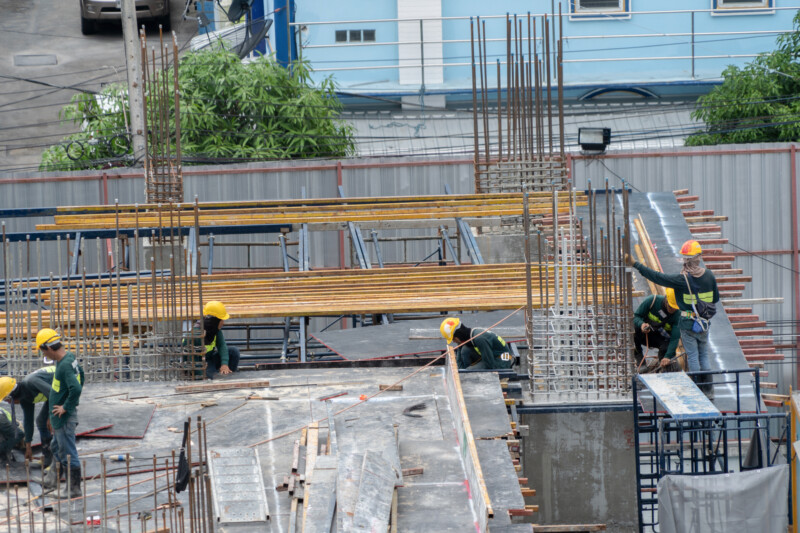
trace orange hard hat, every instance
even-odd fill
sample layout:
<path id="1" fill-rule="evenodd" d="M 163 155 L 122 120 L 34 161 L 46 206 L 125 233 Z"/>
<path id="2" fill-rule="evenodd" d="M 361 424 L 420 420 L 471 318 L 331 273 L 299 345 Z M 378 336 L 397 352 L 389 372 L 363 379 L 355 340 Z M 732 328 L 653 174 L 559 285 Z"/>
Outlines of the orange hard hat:
<path id="1" fill-rule="evenodd" d="M 688 240 L 681 246 L 680 254 L 684 256 L 691 257 L 698 255 L 702 253 L 702 249 L 698 241 L 694 240 Z"/>

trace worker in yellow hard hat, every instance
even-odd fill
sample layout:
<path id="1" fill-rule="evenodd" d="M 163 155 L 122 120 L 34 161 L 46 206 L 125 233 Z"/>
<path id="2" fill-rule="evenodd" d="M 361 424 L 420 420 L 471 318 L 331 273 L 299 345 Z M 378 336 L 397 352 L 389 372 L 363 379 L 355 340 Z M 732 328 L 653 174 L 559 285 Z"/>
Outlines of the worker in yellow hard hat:
<path id="1" fill-rule="evenodd" d="M 13 421 L 12 413 L 4 407 L 0 407 L 0 461 L 5 464 L 13 460 L 11 450 L 20 445 L 23 439 L 23 432 Z M 4 376 L 0 378 L 0 400 L 4 399 L 16 388 L 17 384 L 15 378 Z"/>
<path id="2" fill-rule="evenodd" d="M 708 354 L 708 331 L 711 319 L 716 312 L 716 304 L 719 300 L 719 293 L 714 273 L 702 266 L 702 248 L 697 240 L 688 240 L 681 246 L 682 267 L 680 273 L 670 274 L 655 271 L 640 263 L 636 262 L 626 253 L 625 262 L 634 267 L 645 278 L 657 284 L 674 290 L 677 304 L 681 314 L 679 325 L 683 347 L 685 351 L 690 372 L 711 370 Z M 709 375 L 695 376 L 695 381 L 707 396 L 713 399 L 714 393 Z"/>
<path id="3" fill-rule="evenodd" d="M 453 343 L 460 345 L 456 350 L 456 361 L 459 369 L 510 369 L 515 359 L 510 352 L 507 343 L 499 336 L 490 331 L 479 328 L 467 328 L 458 318 L 448 317 L 440 324 L 440 332 L 448 344 Z"/>
<path id="4" fill-rule="evenodd" d="M 44 328 L 36 335 L 36 345 L 46 361 L 54 361 L 56 369 L 53 375 L 49 399 L 50 414 L 49 418 L 53 431 L 51 450 L 54 460 L 53 464 L 46 468 L 42 487 L 46 491 L 54 491 L 59 482 L 58 472 L 65 473 L 69 469 L 70 486 L 68 488 L 68 494 L 71 499 L 81 496 L 81 481 L 82 477 L 81 466 L 76 445 L 77 409 L 82 391 L 82 369 L 78 363 L 74 353 L 67 351 L 60 335 L 52 329 Z"/>
<path id="5" fill-rule="evenodd" d="M 204 332 L 203 342 L 205 347 L 206 369 L 206 377 L 212 379 L 218 373 L 224 375 L 237 371 L 240 358 L 240 353 L 238 348 L 234 346 L 228 346 L 221 330 L 224 324 L 230 317 L 223 303 L 218 301 L 208 301 L 203 308 L 203 320 L 202 325 Z"/>
<path id="6" fill-rule="evenodd" d="M 634 314 L 634 356 L 639 373 L 645 373 L 653 370 L 657 367 L 642 366 L 644 357 L 643 346 L 650 347 L 658 349 L 658 361 L 661 367 L 668 367 L 675 358 L 677 346 L 680 340 L 680 330 L 679 325 L 680 315 L 673 289 L 666 289 L 666 296 L 652 295 L 645 298 L 637 308 Z"/>

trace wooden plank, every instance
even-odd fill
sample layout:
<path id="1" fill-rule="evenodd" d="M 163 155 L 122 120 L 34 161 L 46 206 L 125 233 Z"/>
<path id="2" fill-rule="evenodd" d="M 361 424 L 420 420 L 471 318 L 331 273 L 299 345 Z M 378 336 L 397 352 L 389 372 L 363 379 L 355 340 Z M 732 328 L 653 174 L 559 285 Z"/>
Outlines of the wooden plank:
<path id="1" fill-rule="evenodd" d="M 603 531 L 607 530 L 605 524 L 587 524 L 565 525 L 541 525 L 535 524 L 531 527 L 533 528 L 533 533 L 577 533 Z"/>
<path id="2" fill-rule="evenodd" d="M 298 504 L 298 498 L 294 497 L 291 501 L 288 529 L 287 528 L 287 533 L 295 533 L 296 529 L 297 518 Z"/>
<path id="3" fill-rule="evenodd" d="M 392 385 L 383 384 L 379 385 L 379 390 L 384 391 L 401 391 L 403 390 L 403 386 L 402 384 L 398 385 Z"/>
<path id="4" fill-rule="evenodd" d="M 318 438 L 319 436 L 319 422 L 313 422 L 308 428 L 306 450 L 305 481 L 306 487 L 310 484 L 317 457 L 319 444 Z M 303 514 L 302 527 L 301 531 L 305 531 L 305 524 L 308 506 L 308 494 L 306 490 L 306 496 L 303 501 Z"/>
<path id="5" fill-rule="evenodd" d="M 194 385 L 185 385 L 175 387 L 175 392 L 178 393 L 201 392 L 206 392 L 248 388 L 265 388 L 269 387 L 269 380 L 255 380 L 253 381 L 237 382 L 229 381 L 213 383 L 206 383 Z"/>
<path id="6" fill-rule="evenodd" d="M 395 488 L 393 494 L 392 499 L 392 503 L 390 525 L 391 523 L 390 533 L 398 533 L 398 507 L 397 488 Z"/>
<path id="7" fill-rule="evenodd" d="M 356 504 L 352 522 L 353 526 L 352 531 L 375 532 L 383 532 L 387 531 L 391 515 L 392 502 L 395 491 L 395 476 L 392 464 L 379 453 L 367 451 L 364 455 Z"/>
<path id="8" fill-rule="evenodd" d="M 307 484 L 304 501 L 305 512 L 302 531 L 306 533 L 330 533 L 332 526 L 335 512 L 336 500 L 336 485 L 337 463 L 335 456 L 318 456 L 312 475 L 312 479 Z"/>
<path id="9" fill-rule="evenodd" d="M 297 473 L 299 465 L 300 457 L 300 440 L 295 440 L 293 450 L 293 457 L 291 471 L 293 473 Z"/>
<path id="10" fill-rule="evenodd" d="M 452 348 L 448 346 L 445 371 L 445 383 L 447 392 L 453 411 L 457 439 L 460 445 L 459 450 L 465 465 L 475 508 L 478 516 L 478 530 L 482 533 L 488 531 L 488 521 L 494 514 L 481 467 L 473 434 L 463 395 L 455 355 Z"/>

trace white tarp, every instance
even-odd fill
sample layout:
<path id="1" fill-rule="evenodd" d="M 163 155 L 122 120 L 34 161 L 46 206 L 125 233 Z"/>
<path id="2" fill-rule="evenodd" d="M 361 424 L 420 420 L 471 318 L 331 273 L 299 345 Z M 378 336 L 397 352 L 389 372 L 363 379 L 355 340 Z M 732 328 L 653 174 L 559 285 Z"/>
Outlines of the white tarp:
<path id="1" fill-rule="evenodd" d="M 738 473 L 712 475 L 667 475 L 658 482 L 659 529 L 660 533 L 749 533 L 757 531 L 763 533 L 779 532 L 786 533 L 788 526 L 788 493 L 790 472 L 788 464 Z"/>

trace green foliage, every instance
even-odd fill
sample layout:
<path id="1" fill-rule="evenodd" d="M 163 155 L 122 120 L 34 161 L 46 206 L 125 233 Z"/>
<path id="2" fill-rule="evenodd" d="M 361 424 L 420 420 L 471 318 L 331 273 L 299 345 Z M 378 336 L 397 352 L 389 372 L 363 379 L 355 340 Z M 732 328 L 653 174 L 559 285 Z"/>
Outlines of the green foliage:
<path id="1" fill-rule="evenodd" d="M 704 121 L 707 129 L 690 136 L 685 145 L 693 146 L 735 143 L 778 142 L 796 141 L 800 139 L 800 62 L 800 11 L 794 18 L 794 31 L 780 36 L 777 50 L 761 55 L 742 68 L 730 66 L 723 72 L 723 83 L 698 100 L 698 106 L 692 114 L 693 118 Z"/>
<path id="2" fill-rule="evenodd" d="M 242 63 L 236 55 L 220 46 L 214 49 L 188 53 L 181 59 L 178 72 L 179 80 L 181 128 L 181 149 L 184 162 L 212 162 L 346 156 L 354 153 L 353 126 L 339 118 L 342 107 L 336 96 L 334 82 L 327 77 L 318 88 L 311 84 L 309 63 L 302 61 L 294 62 L 291 71 L 278 65 L 270 57 L 261 57 L 247 64 Z M 114 86 L 104 90 L 96 100 L 93 95 L 79 94 L 61 111 L 60 116 L 82 125 L 82 131 L 67 138 L 60 144 L 50 147 L 44 152 L 40 169 L 45 170 L 67 170 L 79 168 L 98 168 L 115 159 L 121 148 L 113 143 L 109 148 L 107 141 L 124 132 L 127 112 L 126 87 Z M 72 159 L 78 151 L 71 141 L 80 141 L 85 149 L 76 162 Z M 114 107 L 98 105 L 97 100 L 105 102 L 113 96 Z M 169 121 L 174 132 L 174 112 Z M 126 146 L 125 153 L 130 156 L 130 149 Z M 174 152 L 174 136 L 171 143 Z"/>

